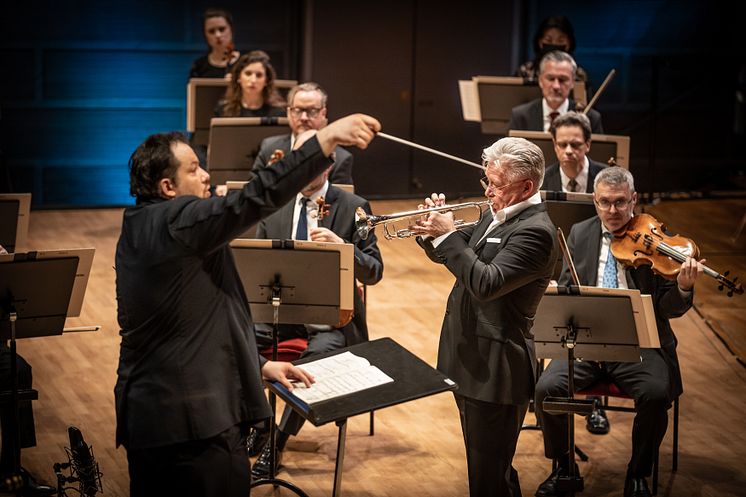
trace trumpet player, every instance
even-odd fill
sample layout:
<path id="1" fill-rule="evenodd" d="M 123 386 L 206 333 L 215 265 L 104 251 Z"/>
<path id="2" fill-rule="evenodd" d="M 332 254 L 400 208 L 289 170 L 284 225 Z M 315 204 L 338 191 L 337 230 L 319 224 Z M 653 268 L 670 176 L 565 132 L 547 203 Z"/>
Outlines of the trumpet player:
<path id="1" fill-rule="evenodd" d="M 486 175 L 482 180 L 491 213 L 475 225 L 461 230 L 455 229 L 453 212 L 431 211 L 411 229 L 420 235 L 417 240 L 434 262 L 444 264 L 457 280 L 448 298 L 439 344 L 438 369 L 458 383 L 459 388 L 455 393 L 466 449 L 470 496 L 521 496 L 517 472 L 512 466 L 518 435 L 534 389 L 537 363 L 531 331 L 535 311 L 549 282 L 556 259 L 555 230 L 538 193 L 544 174 L 544 157 L 537 146 L 522 138 L 506 137 L 484 150 L 482 157 Z M 433 193 L 418 209 L 429 209 L 445 205 L 445 195 Z"/>

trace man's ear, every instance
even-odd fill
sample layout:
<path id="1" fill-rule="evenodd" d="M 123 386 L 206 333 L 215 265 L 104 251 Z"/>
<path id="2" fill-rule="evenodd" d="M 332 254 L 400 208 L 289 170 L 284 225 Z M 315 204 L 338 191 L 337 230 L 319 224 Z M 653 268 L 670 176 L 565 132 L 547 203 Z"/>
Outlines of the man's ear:
<path id="1" fill-rule="evenodd" d="M 168 199 L 175 198 L 176 195 L 175 186 L 172 180 L 168 178 L 162 178 L 158 183 L 160 195 L 163 197 Z"/>

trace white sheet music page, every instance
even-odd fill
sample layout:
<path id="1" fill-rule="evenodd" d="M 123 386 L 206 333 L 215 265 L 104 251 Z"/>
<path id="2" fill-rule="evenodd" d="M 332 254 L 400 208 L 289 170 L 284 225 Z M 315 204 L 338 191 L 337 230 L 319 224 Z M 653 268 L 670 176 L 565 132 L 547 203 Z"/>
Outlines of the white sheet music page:
<path id="1" fill-rule="evenodd" d="M 311 404 L 364 390 L 387 383 L 395 381 L 378 368 L 370 364 L 368 360 L 348 351 L 340 354 L 303 364 L 299 366 L 314 377 L 315 383 L 308 387 L 299 382 L 293 382 L 293 394 L 308 404 Z"/>

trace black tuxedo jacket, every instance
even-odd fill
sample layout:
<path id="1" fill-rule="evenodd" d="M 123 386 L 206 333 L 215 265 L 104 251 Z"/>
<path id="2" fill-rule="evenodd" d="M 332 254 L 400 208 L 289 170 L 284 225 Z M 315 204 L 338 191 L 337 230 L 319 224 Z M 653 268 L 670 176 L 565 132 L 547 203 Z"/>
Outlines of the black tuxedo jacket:
<path id="1" fill-rule="evenodd" d="M 266 138 L 261 142 L 260 149 L 252 168 L 252 173 L 256 173 L 257 170 L 266 166 L 275 150 L 282 150 L 287 156 L 291 151 L 291 134 L 286 134 Z M 352 172 L 353 158 L 352 154 L 342 147 L 337 146 L 335 150 L 335 162 L 329 177 L 330 183 L 349 184 L 353 184 Z"/>
<path id="2" fill-rule="evenodd" d="M 324 200 L 329 204 L 329 215 L 320 221 L 320 226 L 328 228 L 345 241 L 354 245 L 354 264 L 355 278 L 363 284 L 374 285 L 382 278 L 383 264 L 375 233 L 371 231 L 366 241 L 360 238 L 355 228 L 355 209 L 361 206 L 366 212 L 371 213 L 370 205 L 365 199 L 330 185 Z M 294 206 L 293 200 L 278 211 L 261 222 L 258 227 L 256 237 L 266 239 L 292 239 L 292 225 Z M 368 341 L 368 334 L 365 307 L 357 291 L 354 291 L 354 315 L 352 321 L 343 328 L 348 345 Z"/>
<path id="3" fill-rule="evenodd" d="M 537 307 L 549 282 L 556 259 L 555 230 L 543 204 L 531 206 L 491 231 L 482 239 L 493 217 L 488 213 L 478 225 L 453 233 L 435 248 L 429 240 L 417 239 L 432 260 L 443 264 L 457 279 L 449 296 L 441 332 L 438 356 L 438 369 L 459 384 L 458 394 L 485 402 L 518 405 L 528 404 L 533 394 L 537 362 L 531 329 Z"/>
<path id="4" fill-rule="evenodd" d="M 508 124 L 508 130 L 520 130 L 543 131 L 544 122 L 542 102 L 543 98 L 538 98 L 527 103 L 514 107 L 511 113 L 511 118 Z M 592 133 L 603 133 L 602 119 L 600 113 L 591 108 L 587 115 L 591 124 Z M 576 109 L 576 102 L 570 99 L 569 104 L 569 110 L 572 111 Z"/>
<path id="5" fill-rule="evenodd" d="M 693 291 L 684 296 L 679 290 L 676 281 L 667 280 L 653 273 L 649 266 L 642 266 L 638 268 L 626 268 L 625 274 L 628 287 L 652 296 L 653 300 L 656 320 L 663 356 L 669 366 L 671 377 L 671 399 L 683 392 L 676 350 L 677 341 L 668 319 L 679 317 L 686 313 L 692 305 Z M 567 241 L 569 250 L 573 258 L 581 285 L 596 286 L 602 234 L 601 219 L 596 216 L 573 226 Z M 562 274 L 558 283 L 562 285 L 571 285 L 571 277 L 568 267 L 564 263 Z"/>
<path id="6" fill-rule="evenodd" d="M 544 179 L 541 188 L 543 190 L 560 192 L 563 191 L 561 176 L 558 162 L 546 168 Z M 593 193 L 593 183 L 596 176 L 602 169 L 606 167 L 604 164 L 594 161 L 589 158 L 589 172 L 587 185 L 585 193 Z"/>
<path id="7" fill-rule="evenodd" d="M 239 191 L 206 199 L 189 196 L 141 202 L 124 210 L 121 234 L 116 249 L 116 292 L 121 339 L 119 366 L 115 394 L 117 424 L 116 441 L 130 449 L 145 449 L 210 438 L 240 423 L 248 423 L 269 417 L 272 413 L 265 398 L 260 369 L 260 359 L 253 333 L 247 333 L 253 326 L 247 301 L 228 243 L 262 218 L 286 204 L 302 188 L 332 163 L 323 154 L 315 138 L 273 167 L 264 169 Z"/>

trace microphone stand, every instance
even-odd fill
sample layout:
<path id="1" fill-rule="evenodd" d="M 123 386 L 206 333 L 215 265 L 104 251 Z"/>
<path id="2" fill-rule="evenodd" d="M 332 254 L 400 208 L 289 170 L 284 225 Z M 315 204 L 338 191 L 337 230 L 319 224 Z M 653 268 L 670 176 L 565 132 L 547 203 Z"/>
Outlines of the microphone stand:
<path id="1" fill-rule="evenodd" d="M 290 482 L 276 477 L 276 411 L 276 396 L 270 388 L 269 393 L 269 401 L 272 412 L 270 423 L 269 438 L 270 450 L 269 471 L 268 478 L 261 478 L 251 483 L 251 488 L 263 485 L 271 484 L 274 488 L 280 486 L 286 488 L 300 497 L 309 497 L 306 493 L 298 487 Z M 281 303 L 281 295 L 282 287 L 280 283 L 280 277 L 277 273 L 272 288 L 272 293 L 271 302 L 273 309 L 272 353 L 272 360 L 277 362 L 278 358 L 279 311 Z"/>

